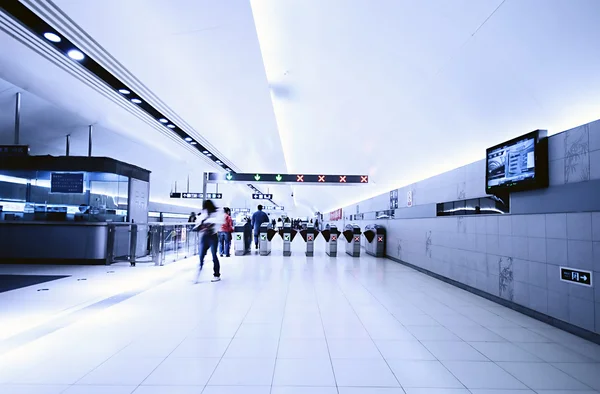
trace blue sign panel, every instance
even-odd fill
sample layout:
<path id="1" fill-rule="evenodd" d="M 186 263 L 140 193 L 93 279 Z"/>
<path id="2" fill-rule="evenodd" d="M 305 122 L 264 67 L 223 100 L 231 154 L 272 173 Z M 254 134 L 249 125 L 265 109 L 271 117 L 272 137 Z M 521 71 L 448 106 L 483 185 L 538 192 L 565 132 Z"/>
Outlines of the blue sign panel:
<path id="1" fill-rule="evenodd" d="M 84 173 L 51 173 L 51 193 L 65 193 L 82 194 L 84 187 Z"/>

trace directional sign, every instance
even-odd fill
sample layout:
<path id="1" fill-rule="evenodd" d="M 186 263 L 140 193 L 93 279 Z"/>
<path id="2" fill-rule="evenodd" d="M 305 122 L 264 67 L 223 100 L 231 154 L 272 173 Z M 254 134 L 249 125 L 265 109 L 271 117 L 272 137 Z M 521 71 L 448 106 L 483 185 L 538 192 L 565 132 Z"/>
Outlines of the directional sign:
<path id="1" fill-rule="evenodd" d="M 273 199 L 273 194 L 262 194 L 256 193 L 252 195 L 252 198 L 255 200 L 269 200 Z"/>
<path id="2" fill-rule="evenodd" d="M 355 242 L 360 242 L 360 236 L 355 236 L 354 239 Z"/>
<path id="3" fill-rule="evenodd" d="M 267 239 L 267 235 L 265 234 L 261 234 L 260 237 L 262 241 L 265 241 Z"/>
<path id="4" fill-rule="evenodd" d="M 29 146 L 25 145 L 0 145 L 0 157 L 7 157 L 24 156 L 28 156 L 29 154 Z"/>
<path id="5" fill-rule="evenodd" d="M 290 241 L 291 236 L 292 235 L 287 233 L 285 234 L 284 235 L 284 241 Z"/>
<path id="6" fill-rule="evenodd" d="M 309 235 L 311 234 L 307 235 L 307 241 L 313 241 L 313 235 Z"/>
<path id="7" fill-rule="evenodd" d="M 242 234 L 236 234 L 236 239 L 237 241 L 241 241 L 242 239 Z"/>
<path id="8" fill-rule="evenodd" d="M 283 206 L 263 206 L 263 209 L 266 210 L 281 210 L 281 211 L 285 210 Z"/>
<path id="9" fill-rule="evenodd" d="M 335 241 L 337 240 L 337 236 L 334 234 L 332 235 L 331 236 L 331 241 Z"/>
<path id="10" fill-rule="evenodd" d="M 189 193 L 171 192 L 170 194 L 170 198 L 196 199 L 203 199 L 203 193 Z M 207 199 L 222 199 L 222 193 L 207 193 Z"/>
<path id="11" fill-rule="evenodd" d="M 378 236 L 378 242 L 383 242 L 383 236 Z"/>
<path id="12" fill-rule="evenodd" d="M 592 272 L 573 268 L 565 267 L 560 267 L 560 279 L 563 281 L 570 282 L 572 283 L 592 287 Z"/>
<path id="13" fill-rule="evenodd" d="M 261 183 L 279 183 L 296 184 L 300 183 L 325 184 L 369 184 L 369 179 L 368 175 L 330 174 L 332 175 L 318 174 L 272 174 L 250 173 L 236 173 L 231 172 L 227 173 L 208 173 L 208 182 L 212 183 L 223 182 L 239 182 L 250 183 L 254 182 Z"/>

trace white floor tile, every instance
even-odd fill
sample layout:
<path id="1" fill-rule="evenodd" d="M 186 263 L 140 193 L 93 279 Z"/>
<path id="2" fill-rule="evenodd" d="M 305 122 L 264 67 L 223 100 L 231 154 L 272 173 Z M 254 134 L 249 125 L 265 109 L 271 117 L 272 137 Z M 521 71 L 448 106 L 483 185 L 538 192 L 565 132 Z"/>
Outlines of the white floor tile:
<path id="1" fill-rule="evenodd" d="M 335 377 L 338 386 L 363 387 L 399 387 L 398 382 L 388 366 L 383 360 L 369 359 L 332 359 L 334 369 Z"/>
<path id="2" fill-rule="evenodd" d="M 331 365 L 331 361 L 327 359 L 277 359 L 275 367 L 275 372 L 273 382 L 273 386 L 309 386 L 318 387 L 335 386 L 335 381 Z"/>
<path id="3" fill-rule="evenodd" d="M 265 339 L 235 338 L 234 338 L 225 353 L 224 358 L 264 358 L 273 359 L 276 357 L 278 345 L 278 338 Z"/>
<path id="4" fill-rule="evenodd" d="M 405 394 L 405 391 L 401 388 L 387 388 L 365 387 L 339 387 L 339 394 Z M 455 394 L 461 394 L 460 392 Z"/>
<path id="5" fill-rule="evenodd" d="M 274 372 L 275 359 L 259 358 L 250 358 L 232 359 L 223 358 L 220 362 L 208 383 L 209 386 L 215 385 L 218 386 L 238 385 L 245 386 L 271 386 Z"/>
<path id="6" fill-rule="evenodd" d="M 471 394 L 470 390 L 465 389 L 461 389 L 433 388 L 405 388 L 406 394 Z M 528 393 L 513 393 L 516 394 L 530 394 Z"/>
<path id="7" fill-rule="evenodd" d="M 77 384 L 92 385 L 140 385 L 164 359 L 162 358 L 120 358 L 117 356 L 108 360 L 77 382 Z"/>
<path id="8" fill-rule="evenodd" d="M 298 358 L 325 359 L 329 360 L 329 355 L 327 343 L 325 339 L 286 339 L 282 338 L 280 341 L 277 356 L 279 358 Z"/>
<path id="9" fill-rule="evenodd" d="M 251 339 L 274 338 L 279 338 L 281 330 L 281 316 L 279 319 L 279 323 L 274 324 L 272 323 L 267 324 L 253 323 L 248 323 L 244 322 L 239 328 L 239 329 L 235 335 L 235 338 L 247 338 Z"/>
<path id="10" fill-rule="evenodd" d="M 383 358 L 372 340 L 368 339 L 328 339 L 327 342 L 331 358 L 343 358 L 366 359 L 372 358 L 379 359 Z"/>
<path id="11" fill-rule="evenodd" d="M 175 358 L 169 357 L 156 368 L 144 381 L 141 385 L 179 385 L 190 386 L 205 385 L 214 371 L 219 360 L 218 358 Z"/>
<path id="12" fill-rule="evenodd" d="M 493 327 L 489 329 L 509 341 L 514 342 L 551 342 L 549 339 L 530 330 L 526 328 L 515 328 L 497 327 Z"/>
<path id="13" fill-rule="evenodd" d="M 132 394 L 198 394 L 203 393 L 203 386 L 139 386 Z M 269 394 L 268 393 L 256 393 L 259 394 Z"/>
<path id="14" fill-rule="evenodd" d="M 416 360 L 436 360 L 436 358 L 427 348 L 417 341 L 386 341 L 379 340 L 374 341 L 385 359 Z"/>
<path id="15" fill-rule="evenodd" d="M 423 341 L 460 341 L 460 338 L 458 337 L 448 329 L 444 327 L 440 326 L 409 326 L 408 329 L 418 340 Z"/>
<path id="16" fill-rule="evenodd" d="M 444 364 L 450 371 L 455 376 L 469 389 L 526 389 L 527 387 L 493 362 L 446 361 Z"/>
<path id="17" fill-rule="evenodd" d="M 473 394 L 535 394 L 537 393 L 532 390 L 517 390 L 497 389 L 473 389 L 469 391 Z M 577 394 L 582 394 L 579 392 L 577 392 Z M 554 393 L 557 394 L 562 394 L 560 393 Z M 574 393 L 569 393 L 572 394 L 576 394 Z"/>
<path id="18" fill-rule="evenodd" d="M 69 387 L 66 391 L 62 392 L 62 394 L 129 394 L 133 393 L 137 386 L 114 386 L 92 385 L 74 385 Z"/>
<path id="19" fill-rule="evenodd" d="M 483 327 L 449 327 L 448 329 L 464 341 L 473 342 L 506 342 L 507 340 L 488 329 Z"/>
<path id="20" fill-rule="evenodd" d="M 184 341 L 171 353 L 170 357 L 217 358 L 224 356 L 225 351 L 231 342 L 231 340 L 226 338 L 189 338 Z"/>
<path id="21" fill-rule="evenodd" d="M 438 360 L 447 361 L 445 360 L 468 361 L 488 361 L 488 359 L 478 351 L 465 342 L 443 341 L 423 341 L 422 343 Z"/>
<path id="22" fill-rule="evenodd" d="M 274 386 L 269 394 L 338 394 L 338 390 L 334 387 L 280 387 Z"/>
<path id="23" fill-rule="evenodd" d="M 425 361 L 397 360 L 391 359 L 387 360 L 395 375 L 402 387 L 407 388 L 411 387 L 418 388 L 465 388 L 448 370 L 445 366 L 438 361 Z"/>
<path id="24" fill-rule="evenodd" d="M 497 364 L 504 369 L 531 388 L 535 390 L 540 389 L 584 390 L 590 388 L 574 378 L 559 370 L 550 364 L 542 363 L 505 362 L 504 362 L 501 362 Z"/>
<path id="25" fill-rule="evenodd" d="M 505 342 L 471 342 L 470 345 L 472 346 L 484 355 L 490 360 L 495 362 L 502 361 L 511 361 L 534 362 L 542 362 L 541 359 L 526 351 L 514 344 Z"/>
<path id="26" fill-rule="evenodd" d="M 10 394 L 59 394 L 64 392 L 69 386 L 65 385 L 0 385 L 0 392 Z"/>
<path id="27" fill-rule="evenodd" d="M 582 355 L 555 343 L 518 343 L 517 345 L 528 352 L 533 354 L 546 362 L 591 362 L 592 360 Z"/>
<path id="28" fill-rule="evenodd" d="M 554 363 L 553 365 L 574 378 L 596 390 L 600 390 L 600 363 Z"/>
<path id="29" fill-rule="evenodd" d="M 272 394 L 271 390 L 271 386 L 206 386 L 202 392 L 202 394 Z M 168 394 L 172 394 L 169 391 Z"/>

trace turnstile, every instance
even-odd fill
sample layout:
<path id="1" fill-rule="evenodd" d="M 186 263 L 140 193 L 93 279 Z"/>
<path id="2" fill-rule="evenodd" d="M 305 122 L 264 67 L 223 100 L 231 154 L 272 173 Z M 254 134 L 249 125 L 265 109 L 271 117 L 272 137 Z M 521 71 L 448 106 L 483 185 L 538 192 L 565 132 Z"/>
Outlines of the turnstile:
<path id="1" fill-rule="evenodd" d="M 360 257 L 360 239 L 361 231 L 359 226 L 355 224 L 349 224 L 345 226 L 343 234 L 347 242 L 346 245 L 346 253 L 353 257 Z"/>
<path id="2" fill-rule="evenodd" d="M 250 253 L 250 243 L 246 234 L 248 230 L 249 225 L 245 223 L 236 223 L 234 227 L 233 240 L 234 248 L 234 252 L 236 256 L 241 256 Z"/>
<path id="3" fill-rule="evenodd" d="M 283 240 L 283 256 L 291 256 L 291 243 L 293 239 L 293 231 L 295 230 L 292 230 L 291 223 L 284 223 L 283 227 L 280 231 L 280 234 Z"/>
<path id="4" fill-rule="evenodd" d="M 271 229 L 272 231 L 272 225 L 269 221 L 269 223 L 262 223 L 259 230 L 259 255 L 264 256 L 271 254 L 271 242 L 268 236 L 268 230 Z"/>
<path id="5" fill-rule="evenodd" d="M 315 229 L 314 224 L 308 222 L 306 230 L 303 230 L 303 237 L 306 242 L 306 256 L 310 257 L 314 256 L 314 242 L 319 233 L 318 230 Z"/>
<path id="6" fill-rule="evenodd" d="M 326 229 L 321 232 L 326 242 L 326 253 L 328 256 L 335 257 L 337 256 L 337 252 L 338 240 L 340 234 L 341 234 L 335 225 L 327 225 Z"/>
<path id="7" fill-rule="evenodd" d="M 364 235 L 366 239 L 365 248 L 366 253 L 373 256 L 378 257 L 384 257 L 385 255 L 386 232 L 385 227 L 376 224 L 372 224 L 365 227 Z"/>

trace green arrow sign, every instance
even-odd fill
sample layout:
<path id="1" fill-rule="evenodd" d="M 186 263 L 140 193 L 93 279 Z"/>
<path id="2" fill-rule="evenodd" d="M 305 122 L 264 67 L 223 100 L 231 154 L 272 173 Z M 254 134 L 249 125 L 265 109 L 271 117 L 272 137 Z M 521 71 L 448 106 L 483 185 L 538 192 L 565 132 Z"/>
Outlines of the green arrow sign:
<path id="1" fill-rule="evenodd" d="M 260 176 L 259 174 L 256 174 L 254 177 L 256 181 L 259 181 L 261 177 Z"/>
<path id="2" fill-rule="evenodd" d="M 230 179 L 231 181 L 233 177 L 231 173 L 229 173 L 226 175 L 226 179 L 230 181 Z"/>
<path id="3" fill-rule="evenodd" d="M 278 182 L 282 180 L 282 177 L 279 173 L 276 177 L 276 179 Z"/>

